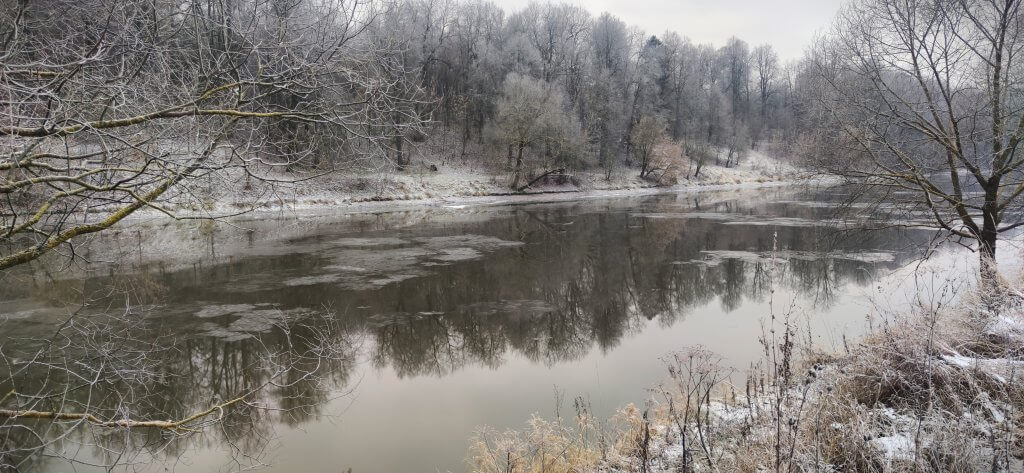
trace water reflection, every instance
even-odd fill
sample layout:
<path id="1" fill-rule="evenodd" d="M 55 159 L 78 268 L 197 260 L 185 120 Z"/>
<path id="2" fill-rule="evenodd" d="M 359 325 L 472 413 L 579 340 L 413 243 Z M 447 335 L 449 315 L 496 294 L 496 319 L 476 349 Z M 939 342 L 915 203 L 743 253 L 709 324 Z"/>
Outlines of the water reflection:
<path id="1" fill-rule="evenodd" d="M 133 432 L 129 439 L 108 433 L 59 437 L 75 425 L 49 425 L 45 439 L 59 439 L 47 453 L 102 464 L 153 461 L 211 448 L 220 452 L 174 469 L 197 472 L 219 467 L 226 450 L 240 467 L 258 463 L 276 429 L 300 425 L 319 418 L 331 401 L 353 389 L 360 396 L 376 396 L 372 386 L 362 386 L 352 370 L 367 364 L 376 372 L 392 372 L 397 380 L 427 377 L 444 379 L 473 366 L 500 372 L 515 358 L 539 368 L 574 364 L 596 352 L 611 355 L 625 339 L 649 337 L 651 323 L 670 328 L 693 314 L 718 310 L 725 314 L 763 302 L 775 290 L 795 294 L 814 310 L 827 314 L 839 298 L 920 254 L 931 233 L 890 229 L 852 237 L 834 231 L 836 217 L 819 196 L 785 191 L 762 191 L 751 194 L 660 195 L 638 198 L 343 217 L 312 216 L 298 220 L 241 222 L 236 226 L 126 230 L 96 243 L 92 259 L 117 263 L 91 265 L 86 273 L 58 272 L 43 266 L 6 274 L 1 292 L 5 358 L 18 360 L 37 352 L 69 318 L 97 333 L 108 332 L 134 342 L 122 351 L 143 354 L 148 346 L 162 347 L 145 361 L 106 355 L 108 384 L 61 397 L 65 410 L 86 409 L 107 417 L 178 418 L 249 389 L 267 385 L 253 405 L 234 408 L 225 422 L 203 437 L 170 438 L 157 432 Z M 19 392 L 56 393 L 67 380 L 44 372 L 22 372 L 7 365 L 4 380 L 14 369 Z M 28 445 L 40 441 L 7 421 L 2 432 L 4 445 Z M 94 356 L 101 340 L 57 351 L 65 358 Z M 368 453 L 350 461 L 374 472 L 388 469 Z M 403 428 L 408 419 L 380 413 L 385 432 Z M 462 454 L 444 461 L 438 468 L 458 468 Z M 461 453 L 466 438 L 446 438 Z M 404 470 L 424 469 L 411 457 Z M 365 425 L 341 423 L 346 429 L 367 429 Z M 68 453 L 75 442 L 91 448 Z M 58 469 L 59 459 L 38 465 Z M 466 422 L 494 423 L 486 416 Z M 98 373 L 75 368 L 79 377 Z M 105 247 L 126 249 L 115 256 Z M 131 369 L 146 376 L 126 375 Z"/>

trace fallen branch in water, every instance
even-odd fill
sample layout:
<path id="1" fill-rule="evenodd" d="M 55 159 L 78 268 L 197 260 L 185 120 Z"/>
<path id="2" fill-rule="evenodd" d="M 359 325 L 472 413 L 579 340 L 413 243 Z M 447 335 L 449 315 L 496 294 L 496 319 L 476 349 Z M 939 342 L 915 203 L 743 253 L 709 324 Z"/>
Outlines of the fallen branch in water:
<path id="1" fill-rule="evenodd" d="M 29 410 L 16 410 L 0 409 L 0 418 L 21 419 L 69 420 L 81 420 L 100 427 L 137 428 L 154 428 L 182 433 L 189 432 L 196 432 L 197 430 L 187 427 L 190 423 L 208 416 L 216 411 L 220 411 L 244 400 L 250 394 L 248 393 L 234 399 L 213 406 L 206 410 L 202 411 L 180 420 L 174 421 L 134 420 L 130 419 L 108 420 L 103 420 L 92 414 Z"/>
<path id="2" fill-rule="evenodd" d="M 532 187 L 536 183 L 549 176 L 555 174 L 565 174 L 565 168 L 558 168 L 546 172 L 535 178 L 525 185 L 518 188 L 515 192 L 522 192 L 526 189 Z"/>

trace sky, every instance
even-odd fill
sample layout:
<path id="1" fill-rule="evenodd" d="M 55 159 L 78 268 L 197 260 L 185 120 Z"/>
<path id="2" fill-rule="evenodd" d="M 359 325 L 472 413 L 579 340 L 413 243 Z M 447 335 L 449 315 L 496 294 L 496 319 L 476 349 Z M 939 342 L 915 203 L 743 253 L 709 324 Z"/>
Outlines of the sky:
<path id="1" fill-rule="evenodd" d="M 723 45 L 730 36 L 736 36 L 753 46 L 765 43 L 772 44 L 782 60 L 799 59 L 815 34 L 828 26 L 844 0 L 587 0 L 566 0 L 582 6 L 596 16 L 606 11 L 620 18 L 628 24 L 641 27 L 649 34 L 659 34 L 671 30 L 698 43 L 710 42 L 717 46 Z M 508 11 L 524 8 L 531 0 L 494 0 Z"/>

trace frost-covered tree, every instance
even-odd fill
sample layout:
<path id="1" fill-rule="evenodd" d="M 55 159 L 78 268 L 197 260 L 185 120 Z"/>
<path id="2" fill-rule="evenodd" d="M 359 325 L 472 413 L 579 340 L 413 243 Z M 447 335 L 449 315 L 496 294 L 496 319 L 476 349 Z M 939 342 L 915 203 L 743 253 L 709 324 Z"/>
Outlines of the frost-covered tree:
<path id="1" fill-rule="evenodd" d="M 644 116 L 638 121 L 637 125 L 633 127 L 632 136 L 632 141 L 634 145 L 633 152 L 640 165 L 640 171 L 639 176 L 642 178 L 647 178 L 651 172 L 655 171 L 652 161 L 656 145 L 663 140 L 664 134 L 664 127 L 657 119 L 651 116 Z"/>
<path id="2" fill-rule="evenodd" d="M 593 17 L 585 8 L 567 3 L 533 3 L 522 9 L 505 11 L 485 0 L 401 0 L 379 14 L 381 44 L 395 44 L 404 49 L 401 59 L 405 68 L 416 72 L 421 86 L 431 94 L 434 104 L 420 107 L 420 113 L 435 119 L 435 132 L 452 132 L 461 137 L 461 156 L 468 157 L 473 134 L 481 142 L 486 129 L 493 128 L 504 77 L 512 73 L 535 78 L 562 95 L 566 112 L 583 128 L 573 143 L 583 158 L 567 160 L 573 166 L 600 166 L 610 173 L 620 162 L 633 163 L 633 129 L 644 115 L 661 120 L 672 139 L 701 144 L 702 148 L 736 148 L 727 160 L 731 164 L 755 140 L 794 135 L 793 101 L 785 102 L 777 80 L 778 62 L 772 48 L 763 45 L 752 52 L 745 42 L 734 37 L 721 47 L 693 44 L 678 31 L 652 36 L 607 13 Z"/>
<path id="3" fill-rule="evenodd" d="M 495 125 L 495 134 L 498 140 L 507 147 L 508 159 L 512 171 L 511 189 L 519 189 L 524 167 L 524 153 L 529 146 L 546 147 L 555 142 L 562 142 L 570 133 L 568 127 L 574 122 L 564 111 L 564 99 L 561 93 L 543 81 L 516 73 L 510 73 L 505 79 L 500 100 L 498 101 Z"/>
<path id="4" fill-rule="evenodd" d="M 756 127 L 755 140 L 759 139 L 765 127 L 768 126 L 771 115 L 770 101 L 775 93 L 776 89 L 776 82 L 779 71 L 778 56 L 770 44 L 764 44 L 755 48 L 752 53 L 752 61 L 754 68 L 754 79 L 756 83 L 756 90 L 758 97 L 758 119 Z"/>

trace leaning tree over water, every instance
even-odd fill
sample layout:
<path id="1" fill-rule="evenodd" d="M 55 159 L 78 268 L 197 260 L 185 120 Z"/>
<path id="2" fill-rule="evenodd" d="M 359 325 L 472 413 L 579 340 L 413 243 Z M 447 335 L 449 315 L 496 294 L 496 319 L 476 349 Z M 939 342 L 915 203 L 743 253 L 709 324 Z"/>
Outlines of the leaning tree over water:
<path id="1" fill-rule="evenodd" d="M 1024 21 L 1019 0 L 857 0 L 846 7 L 839 16 L 832 32 L 824 37 L 810 50 L 803 77 L 813 106 L 807 118 L 818 126 L 819 147 L 815 148 L 815 163 L 898 203 L 895 207 L 967 243 L 977 243 L 984 275 L 993 271 L 998 238 L 1023 224 L 1020 214 L 1024 182 L 1024 154 L 1018 153 L 1024 133 L 1024 70 L 1019 59 L 1024 45 Z"/>

